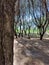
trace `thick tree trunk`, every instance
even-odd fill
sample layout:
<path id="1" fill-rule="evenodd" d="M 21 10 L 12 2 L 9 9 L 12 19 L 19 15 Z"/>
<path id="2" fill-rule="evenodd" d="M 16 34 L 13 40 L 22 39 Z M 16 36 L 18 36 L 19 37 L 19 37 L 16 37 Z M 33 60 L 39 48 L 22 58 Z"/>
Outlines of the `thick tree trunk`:
<path id="1" fill-rule="evenodd" d="M 8 18 L 7 18 L 4 20 L 4 31 L 3 31 L 3 45 L 4 45 L 4 53 L 5 53 L 5 65 L 13 65 L 13 40 L 14 40 L 14 37 L 13 37 L 14 35 L 13 35 L 13 21 L 12 21 L 12 18 L 10 17 L 12 15 L 8 16 L 9 17 L 9 21 Z M 8 14 L 7 14 L 8 15 Z M 10 18 L 11 18 L 11 19 Z"/>
<path id="2" fill-rule="evenodd" d="M 3 43 L 2 45 L 3 38 L 2 34 L 3 32 L 3 5 L 2 7 L 3 3 L 2 0 L 0 2 L 0 65 L 5 65 L 5 61 L 3 48 Z"/>
<path id="3" fill-rule="evenodd" d="M 18 0 L 5 0 L 4 3 L 4 23 L 3 36 L 3 41 L 4 49 L 5 61 L 5 65 L 13 65 L 13 47 L 14 35 L 14 19 L 15 15 L 13 14 L 15 14 L 14 10 L 15 2 Z"/>
<path id="4" fill-rule="evenodd" d="M 2 21 L 0 17 L 0 65 L 5 65 L 5 61 L 3 48 L 2 41 L 3 41 L 2 32 Z"/>
<path id="5" fill-rule="evenodd" d="M 4 49 L 5 61 L 5 65 L 13 65 L 13 46 L 14 34 L 14 6 L 11 0 L 11 2 L 9 1 L 5 1 L 4 4 L 5 5 L 4 10 L 4 20 L 3 33 L 3 43 Z"/>
<path id="6" fill-rule="evenodd" d="M 16 0 L 3 0 L 4 2 L 3 6 L 4 4 L 4 9 L 2 13 L 1 9 L 2 11 L 1 7 L 2 3 L 1 2 L 2 0 L 0 2 L 0 65 L 13 65 L 13 47 L 14 33 L 14 6 L 15 2 L 14 1 Z M 4 13 L 4 17 L 2 18 L 3 15 L 1 14 Z M 2 23 L 3 20 L 3 25 Z M 2 15 L 2 16 L 1 17 L 1 15 Z M 4 49 L 4 50 L 3 51 L 3 49 Z"/>

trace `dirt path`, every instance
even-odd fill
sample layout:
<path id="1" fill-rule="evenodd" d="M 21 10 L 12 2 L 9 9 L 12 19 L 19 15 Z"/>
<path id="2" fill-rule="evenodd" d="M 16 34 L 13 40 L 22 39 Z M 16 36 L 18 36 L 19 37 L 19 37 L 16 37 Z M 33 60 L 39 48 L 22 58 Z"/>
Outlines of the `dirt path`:
<path id="1" fill-rule="evenodd" d="M 29 39 L 31 40 L 24 38 L 17 38 L 19 39 L 14 39 L 14 61 L 13 65 L 49 65 L 49 39 L 44 40 L 40 41 L 39 39 Z"/>

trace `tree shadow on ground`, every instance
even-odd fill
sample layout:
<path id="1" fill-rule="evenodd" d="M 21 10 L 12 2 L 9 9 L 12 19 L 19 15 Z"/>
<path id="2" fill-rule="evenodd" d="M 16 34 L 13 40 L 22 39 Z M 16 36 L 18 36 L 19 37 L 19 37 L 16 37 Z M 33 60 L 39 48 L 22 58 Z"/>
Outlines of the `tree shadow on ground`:
<path id="1" fill-rule="evenodd" d="M 21 46 L 21 54 L 25 56 L 26 57 L 31 57 L 39 60 L 43 62 L 44 64 L 45 65 L 49 65 L 49 40 L 43 39 L 42 41 L 38 39 L 30 39 L 24 38 L 15 39 L 19 42 L 18 43 L 19 49 Z M 20 52 L 20 51 L 19 50 L 19 52 Z M 35 63 L 35 65 L 36 65 L 36 64 Z"/>

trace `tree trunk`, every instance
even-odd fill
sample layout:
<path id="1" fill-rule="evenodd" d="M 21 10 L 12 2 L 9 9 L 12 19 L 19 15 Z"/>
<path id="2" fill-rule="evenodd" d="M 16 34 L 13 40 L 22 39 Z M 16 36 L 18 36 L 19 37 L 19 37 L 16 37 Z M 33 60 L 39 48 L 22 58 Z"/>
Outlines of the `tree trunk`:
<path id="1" fill-rule="evenodd" d="M 13 46 L 14 34 L 14 6 L 12 2 L 11 0 L 11 2 L 6 0 L 4 3 L 5 7 L 4 8 L 4 20 L 3 33 L 3 43 L 4 49 L 5 61 L 5 65 L 13 65 Z"/>
<path id="2" fill-rule="evenodd" d="M 30 40 L 30 27 L 29 25 L 29 30 L 28 37 Z"/>
<path id="3" fill-rule="evenodd" d="M 17 39 L 17 33 L 18 32 L 14 31 L 14 35 L 16 36 Z"/>
<path id="4" fill-rule="evenodd" d="M 44 39 L 43 38 L 43 35 L 40 35 L 40 40 Z"/>
<path id="5" fill-rule="evenodd" d="M 5 61 L 3 48 L 2 41 L 3 41 L 2 32 L 2 21 L 0 17 L 0 65 L 5 65 Z"/>
<path id="6" fill-rule="evenodd" d="M 0 2 L 0 65 L 5 65 L 5 61 L 4 54 L 2 41 L 3 41 L 3 35 L 2 37 L 3 29 L 3 4 L 2 0 Z"/>
<path id="7" fill-rule="evenodd" d="M 42 40 L 44 35 L 44 31 L 42 31 L 42 34 L 40 31 L 40 40 Z"/>
<path id="8" fill-rule="evenodd" d="M 23 38 L 23 29 L 21 35 Z"/>
<path id="9" fill-rule="evenodd" d="M 21 20 L 20 22 L 20 37 L 21 35 Z"/>
<path id="10" fill-rule="evenodd" d="M 16 0 L 1 0 L 0 3 L 0 65 L 13 65 L 13 47 L 14 33 L 14 3 L 15 5 L 14 1 Z M 1 1 L 4 1 L 4 5 L 3 3 L 4 7 L 3 11 L 2 13 L 2 9 L 1 6 L 2 8 L 1 4 L 2 5 Z M 4 17 L 2 18 L 3 15 L 1 14 L 4 13 Z M 3 22 L 3 23 L 2 24 L 2 22 Z M 4 49 L 4 50 L 3 51 L 3 49 Z"/>
<path id="11" fill-rule="evenodd" d="M 26 35 L 27 35 L 26 30 L 24 30 L 25 34 Z"/>

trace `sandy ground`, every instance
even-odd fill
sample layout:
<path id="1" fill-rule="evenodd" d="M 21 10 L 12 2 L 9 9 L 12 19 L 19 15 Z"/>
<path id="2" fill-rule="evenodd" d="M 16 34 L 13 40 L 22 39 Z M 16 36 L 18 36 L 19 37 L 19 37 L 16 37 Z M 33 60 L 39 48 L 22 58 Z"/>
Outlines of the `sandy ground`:
<path id="1" fill-rule="evenodd" d="M 13 62 L 14 60 L 13 65 L 49 65 L 49 39 L 45 39 L 41 41 L 41 40 L 33 38 L 29 39 L 25 38 L 17 38 L 19 39 L 14 39 L 14 55 Z"/>

